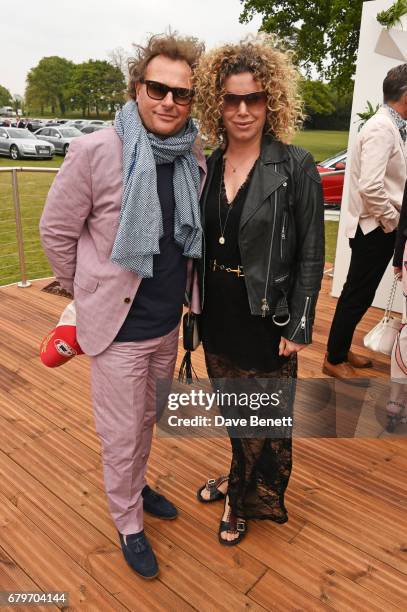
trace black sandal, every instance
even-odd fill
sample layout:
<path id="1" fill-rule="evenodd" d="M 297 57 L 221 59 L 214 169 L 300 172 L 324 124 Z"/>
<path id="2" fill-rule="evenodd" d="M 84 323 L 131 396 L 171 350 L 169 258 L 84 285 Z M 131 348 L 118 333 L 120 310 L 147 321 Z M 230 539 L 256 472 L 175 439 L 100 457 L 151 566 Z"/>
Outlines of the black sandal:
<path id="1" fill-rule="evenodd" d="M 218 539 L 220 544 L 226 546 L 233 546 L 238 544 L 242 541 L 245 536 L 247 532 L 247 524 L 246 520 L 235 516 L 230 508 L 228 521 L 221 520 L 218 533 Z M 222 538 L 220 534 L 224 532 L 239 533 L 238 537 L 232 540 L 227 540 Z"/>
<path id="2" fill-rule="evenodd" d="M 226 494 L 223 493 L 217 488 L 222 484 L 228 480 L 228 476 L 222 476 L 217 479 L 208 479 L 204 485 L 198 489 L 197 494 L 197 499 L 202 503 L 211 503 L 225 498 Z M 209 493 L 209 498 L 207 499 L 203 498 L 201 494 L 205 488 Z"/>

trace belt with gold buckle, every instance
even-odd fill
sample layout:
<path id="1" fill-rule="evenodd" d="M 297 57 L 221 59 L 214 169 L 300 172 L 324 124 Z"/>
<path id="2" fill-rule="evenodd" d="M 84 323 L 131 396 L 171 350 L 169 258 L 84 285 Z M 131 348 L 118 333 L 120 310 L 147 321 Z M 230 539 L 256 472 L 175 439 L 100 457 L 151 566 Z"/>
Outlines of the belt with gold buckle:
<path id="1" fill-rule="evenodd" d="M 229 267 L 226 265 L 218 263 L 215 258 L 215 260 L 210 261 L 210 266 L 213 272 L 214 271 L 222 271 L 235 274 L 239 277 L 244 277 L 243 268 L 243 266 L 239 265 L 235 268 Z"/>

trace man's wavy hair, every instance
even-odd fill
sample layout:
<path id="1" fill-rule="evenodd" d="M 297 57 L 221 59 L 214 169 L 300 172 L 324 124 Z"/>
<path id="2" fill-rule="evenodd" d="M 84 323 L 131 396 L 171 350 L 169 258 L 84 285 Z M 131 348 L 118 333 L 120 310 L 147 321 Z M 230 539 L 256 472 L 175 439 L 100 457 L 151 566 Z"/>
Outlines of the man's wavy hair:
<path id="1" fill-rule="evenodd" d="M 228 76 L 249 72 L 262 86 L 267 95 L 267 108 L 264 132 L 283 142 L 289 142 L 303 121 L 302 100 L 297 90 L 301 77 L 292 60 L 293 53 L 277 47 L 277 38 L 271 35 L 262 34 L 246 39 L 237 44 L 227 44 L 211 51 L 202 56 L 194 75 L 195 103 L 201 131 L 212 144 L 226 143 L 226 136 L 222 120 L 223 96 L 225 92 L 225 81 Z"/>
<path id="2" fill-rule="evenodd" d="M 128 61 L 129 79 L 127 92 L 130 98 L 136 99 L 136 94 L 135 89 L 136 85 L 144 75 L 148 64 L 155 57 L 161 55 L 165 56 L 173 60 L 183 60 L 194 70 L 204 49 L 204 44 L 194 37 L 179 36 L 177 32 L 170 31 L 167 33 L 152 35 L 148 40 L 146 46 L 138 45 L 134 45 L 135 49 L 135 56 Z"/>

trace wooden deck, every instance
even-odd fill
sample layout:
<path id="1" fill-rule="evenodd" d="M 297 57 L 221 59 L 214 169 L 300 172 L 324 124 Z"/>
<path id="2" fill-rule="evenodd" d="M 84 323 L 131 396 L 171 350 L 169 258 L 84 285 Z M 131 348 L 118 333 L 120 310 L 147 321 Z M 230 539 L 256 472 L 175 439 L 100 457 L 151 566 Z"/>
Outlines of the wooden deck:
<path id="1" fill-rule="evenodd" d="M 49 371 L 38 362 L 38 342 L 54 324 L 67 300 L 39 291 L 46 282 L 37 280 L 30 289 L 0 288 L 0 591 L 69 591 L 71 609 L 102 611 L 134 610 L 138 611 L 303 610 L 376 611 L 407 610 L 407 439 L 387 436 L 381 439 L 301 439 L 295 440 L 294 467 L 286 500 L 291 520 L 282 527 L 268 522 L 251 522 L 249 534 L 240 547 L 227 549 L 217 543 L 217 531 L 222 505 L 203 506 L 195 500 L 195 491 L 205 477 L 226 471 L 230 460 L 227 439 L 155 438 L 149 468 L 149 482 L 175 501 L 181 512 L 177 521 L 167 522 L 146 517 L 146 531 L 157 553 L 161 570 L 159 579 L 148 583 L 140 579 L 127 567 L 119 548 L 117 534 L 109 516 L 103 489 L 99 442 L 95 432 L 90 400 L 87 356 L 78 358 L 61 368 Z M 326 338 L 336 301 L 329 296 L 329 280 L 325 280 L 319 304 L 313 345 L 301 354 L 300 376 L 320 376 Z M 379 310 L 371 309 L 356 334 L 355 344 L 361 346 L 361 336 L 383 315 Z M 374 355 L 376 376 L 388 376 L 388 358 Z M 204 375 L 202 354 L 197 369 Z"/>

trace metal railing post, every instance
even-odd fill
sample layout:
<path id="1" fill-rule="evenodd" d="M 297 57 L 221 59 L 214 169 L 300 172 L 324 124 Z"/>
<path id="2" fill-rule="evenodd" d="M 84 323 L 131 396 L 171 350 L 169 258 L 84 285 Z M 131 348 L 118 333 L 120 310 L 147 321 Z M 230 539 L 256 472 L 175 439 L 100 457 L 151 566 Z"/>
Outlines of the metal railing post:
<path id="1" fill-rule="evenodd" d="M 21 219 L 20 200 L 19 195 L 17 175 L 17 171 L 14 167 L 12 170 L 12 182 L 13 198 L 16 229 L 17 246 L 18 246 L 19 263 L 21 275 L 21 281 L 17 283 L 18 286 L 23 288 L 31 286 L 31 283 L 26 279 L 25 259 L 24 248 L 23 233 Z"/>

